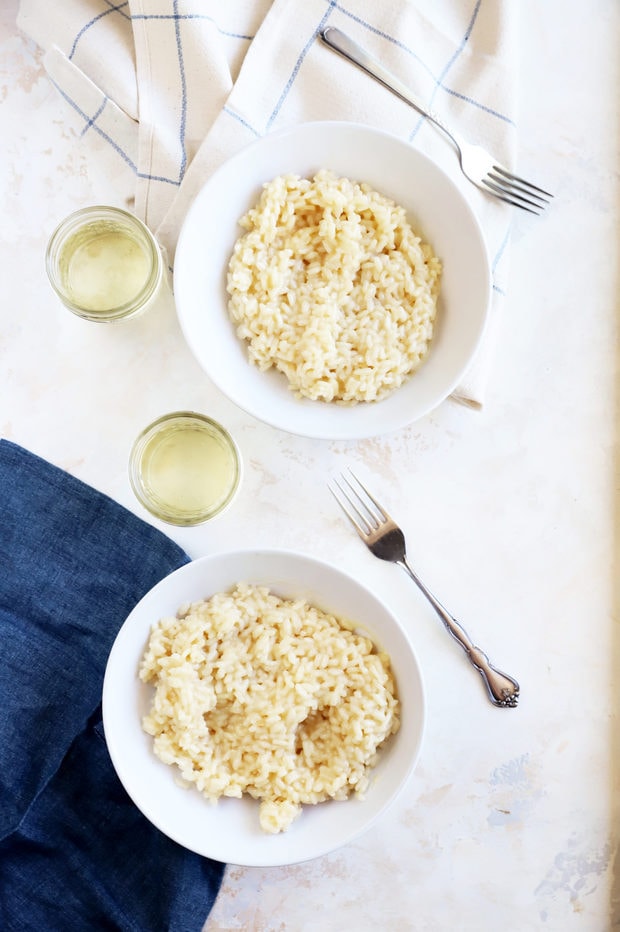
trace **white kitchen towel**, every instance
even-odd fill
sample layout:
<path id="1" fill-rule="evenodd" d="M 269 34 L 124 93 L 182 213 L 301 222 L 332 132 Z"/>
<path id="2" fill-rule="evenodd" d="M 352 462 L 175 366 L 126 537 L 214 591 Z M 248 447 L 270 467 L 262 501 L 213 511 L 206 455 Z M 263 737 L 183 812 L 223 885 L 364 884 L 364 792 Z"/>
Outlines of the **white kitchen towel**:
<path id="1" fill-rule="evenodd" d="M 21 0 L 18 25 L 46 51 L 44 63 L 53 81 L 74 110 L 85 145 L 92 132 L 104 139 L 136 175 L 136 212 L 154 230 L 171 258 L 188 205 L 207 178 L 229 156 L 264 134 L 302 121 L 332 119 L 359 122 L 387 130 L 429 154 L 452 176 L 476 212 L 485 234 L 493 271 L 493 304 L 490 323 L 480 352 L 453 397 L 476 408 L 484 402 L 502 314 L 508 271 L 511 208 L 483 194 L 463 178 L 451 143 L 417 112 L 323 44 L 319 34 L 327 25 L 339 27 L 411 86 L 418 96 L 473 141 L 486 146 L 506 165 L 514 167 L 516 148 L 516 98 L 517 4 L 506 0 L 399 0 L 379 4 L 369 0 L 229 0 L 225 5 L 213 0 L 65 0 L 60 9 L 42 0 Z"/>

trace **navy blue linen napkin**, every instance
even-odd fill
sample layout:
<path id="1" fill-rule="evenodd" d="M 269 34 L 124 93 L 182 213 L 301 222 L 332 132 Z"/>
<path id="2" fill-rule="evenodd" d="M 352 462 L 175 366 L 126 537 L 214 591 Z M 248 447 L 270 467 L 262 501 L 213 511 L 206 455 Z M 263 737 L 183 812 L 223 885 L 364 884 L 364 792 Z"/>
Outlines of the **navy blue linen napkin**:
<path id="1" fill-rule="evenodd" d="M 9 932 L 75 932 L 101 930 L 135 932 L 200 932 L 221 885 L 224 866 L 183 849 L 152 826 L 134 806 L 119 782 L 108 755 L 102 726 L 100 701 L 106 661 L 117 632 L 134 605 L 158 581 L 190 559 L 174 542 L 103 494 L 13 443 L 0 442 L 0 928 Z"/>

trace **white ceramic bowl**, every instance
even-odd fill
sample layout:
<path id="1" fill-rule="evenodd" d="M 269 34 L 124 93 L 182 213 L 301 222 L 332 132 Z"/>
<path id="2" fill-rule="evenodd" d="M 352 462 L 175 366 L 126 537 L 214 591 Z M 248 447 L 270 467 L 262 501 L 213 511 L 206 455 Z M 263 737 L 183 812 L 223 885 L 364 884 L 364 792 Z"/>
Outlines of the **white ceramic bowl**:
<path id="1" fill-rule="evenodd" d="M 147 593 L 128 617 L 115 640 L 107 665 L 103 691 L 103 719 L 106 739 L 113 764 L 127 792 L 142 813 L 165 834 L 192 851 L 222 862 L 251 866 L 270 866 L 294 863 L 320 856 L 353 840 L 381 816 L 405 786 L 415 766 L 423 736 L 425 713 L 423 682 L 416 657 L 406 634 L 388 609 L 355 579 L 317 560 L 301 554 L 277 551 L 240 551 L 205 557 L 176 570 Z M 182 603 L 205 598 L 216 592 L 228 590 L 241 581 L 265 585 L 283 597 L 302 597 L 325 609 L 352 620 L 390 655 L 401 707 L 401 729 L 389 739 L 372 774 L 371 784 L 364 799 L 353 797 L 345 801 L 329 801 L 306 807 L 287 832 L 272 836 L 259 829 L 258 803 L 250 798 L 237 799 L 223 798 L 214 806 L 194 788 L 184 789 L 177 784 L 178 770 L 161 762 L 152 751 L 152 738 L 142 730 L 141 719 L 148 709 L 153 690 L 138 679 L 138 668 L 148 640 L 151 625 L 161 617 L 175 613 Z"/>
<path id="2" fill-rule="evenodd" d="M 483 236 L 474 214 L 457 187 L 436 164 L 407 143 L 388 134 L 360 125 L 342 122 L 316 122 L 302 124 L 261 138 L 225 162 L 202 188 L 188 212 L 179 237 L 174 266 L 174 290 L 178 316 L 186 341 L 202 368 L 225 395 L 251 415 L 283 430 L 315 438 L 339 439 L 370 437 L 400 428 L 430 412 L 455 389 L 473 359 L 485 329 L 491 294 L 490 268 Z M 237 336 L 227 314 L 226 272 L 234 244 L 243 231 L 237 222 L 257 200 L 264 183 L 283 173 L 296 173 L 310 178 L 320 167 L 368 184 L 406 208 L 412 226 L 432 247 L 444 265 L 435 334 L 429 354 L 421 368 L 397 391 L 379 402 L 345 406 L 295 398 L 284 375 L 273 369 L 263 373 L 249 362 L 245 345 Z"/>

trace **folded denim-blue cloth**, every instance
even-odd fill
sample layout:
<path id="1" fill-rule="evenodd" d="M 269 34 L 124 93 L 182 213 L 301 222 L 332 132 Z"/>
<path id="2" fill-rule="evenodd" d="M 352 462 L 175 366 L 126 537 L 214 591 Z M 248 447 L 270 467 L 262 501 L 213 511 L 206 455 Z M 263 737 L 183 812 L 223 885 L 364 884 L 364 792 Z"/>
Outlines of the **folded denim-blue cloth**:
<path id="1" fill-rule="evenodd" d="M 107 497 L 17 445 L 0 440 L 0 812 L 0 928 L 9 932 L 76 932 L 99 930 L 134 932 L 200 932 L 219 890 L 224 866 L 183 849 L 152 826 L 134 806 L 118 780 L 107 752 L 102 726 L 100 702 L 105 664 L 116 634 L 132 608 L 155 583 L 190 559 L 175 543 Z"/>

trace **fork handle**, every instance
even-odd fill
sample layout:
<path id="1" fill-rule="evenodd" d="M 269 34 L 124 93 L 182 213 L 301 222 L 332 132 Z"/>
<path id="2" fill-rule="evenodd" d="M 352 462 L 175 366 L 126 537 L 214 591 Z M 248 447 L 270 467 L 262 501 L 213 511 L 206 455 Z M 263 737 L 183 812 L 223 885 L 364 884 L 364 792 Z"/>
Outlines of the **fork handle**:
<path id="1" fill-rule="evenodd" d="M 479 647 L 475 646 L 465 629 L 457 622 L 420 579 L 404 557 L 400 564 L 433 606 L 448 631 L 461 646 L 467 655 L 469 660 L 481 675 L 491 700 L 496 706 L 505 707 L 515 707 L 518 702 L 520 688 L 518 682 L 513 678 L 495 668 L 490 662 L 487 656 Z"/>
<path id="2" fill-rule="evenodd" d="M 424 104 L 415 96 L 411 89 L 354 41 L 340 30 L 334 27 L 327 27 L 320 34 L 324 43 L 372 77 L 401 99 L 430 120 L 449 137 L 459 152 L 461 148 L 458 136 L 446 126 L 438 115 L 426 108 Z"/>

